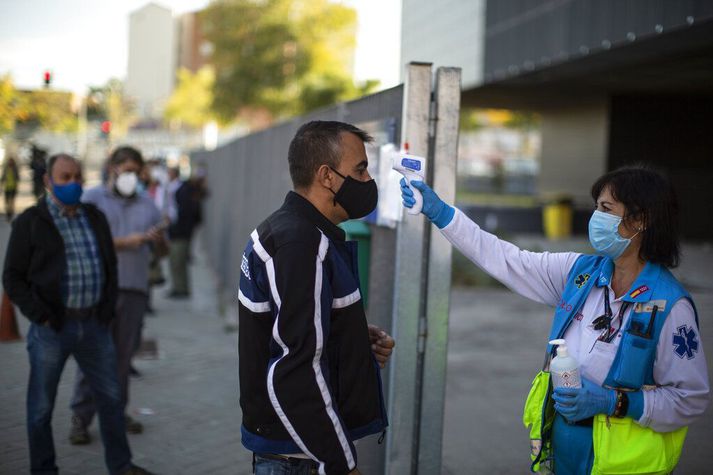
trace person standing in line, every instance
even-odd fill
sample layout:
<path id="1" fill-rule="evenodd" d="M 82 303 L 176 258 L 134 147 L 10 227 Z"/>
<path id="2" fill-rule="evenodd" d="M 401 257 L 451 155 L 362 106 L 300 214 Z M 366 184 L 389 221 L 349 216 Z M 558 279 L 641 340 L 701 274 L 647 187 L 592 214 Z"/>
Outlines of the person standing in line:
<path id="1" fill-rule="evenodd" d="M 31 157 L 30 167 L 32 171 L 33 189 L 33 193 L 36 199 L 39 199 L 44 193 L 44 178 L 46 171 L 46 162 L 47 152 L 33 144 L 31 148 L 32 159 Z"/>
<path id="2" fill-rule="evenodd" d="M 79 203 L 82 192 L 82 174 L 79 162 L 69 155 L 59 154 L 50 158 L 45 183 L 47 194 L 37 205 L 25 210 L 14 222 L 7 249 L 3 273 L 3 285 L 9 297 L 32 323 L 27 336 L 27 346 L 30 362 L 30 376 L 27 394 L 27 421 L 31 473 L 57 473 L 51 421 L 59 381 L 67 358 L 72 355 L 86 376 L 87 383 L 96 398 L 106 465 L 110 474 L 143 475 L 150 473 L 131 463 L 131 453 L 126 436 L 123 410 L 116 370 L 116 355 L 109 327 L 115 316 L 114 307 L 117 296 L 117 263 L 109 226 L 104 215 L 93 205 Z"/>
<path id="3" fill-rule="evenodd" d="M 2 175 L 0 178 L 0 182 L 4 189 L 5 206 L 6 218 L 8 222 L 12 220 L 15 210 L 15 198 L 18 190 L 20 178 L 17 163 L 13 157 L 9 157 L 3 167 Z"/>
<path id="4" fill-rule="evenodd" d="M 171 273 L 171 282 L 172 288 L 168 296 L 172 298 L 185 298 L 190 296 L 190 286 L 188 269 L 192 237 L 195 230 L 202 220 L 202 202 L 203 196 L 202 177 L 192 177 L 181 185 L 175 192 L 176 213 L 177 217 L 171 224 L 168 229 L 170 244 L 169 258 Z"/>
<path id="5" fill-rule="evenodd" d="M 254 474 L 359 474 L 354 440 L 384 431 L 388 424 L 381 386 L 380 370 L 393 350 L 394 340 L 378 327 L 368 325 L 359 287 L 356 242 L 345 242 L 345 232 L 336 224 L 368 215 L 377 206 L 378 190 L 367 170 L 368 162 L 364 145 L 372 137 L 353 125 L 340 122 L 314 121 L 301 126 L 289 146 L 288 163 L 294 189 L 287 194 L 284 204 L 254 230 L 242 256 L 239 290 L 239 371 L 243 445 L 254 454 Z"/>
<path id="6" fill-rule="evenodd" d="M 176 191 L 182 186 L 183 182 L 180 177 L 180 171 L 178 167 L 171 167 L 167 169 L 168 178 L 168 182 L 166 185 L 166 193 L 165 212 L 170 222 L 173 223 L 178 219 L 178 213 L 176 199 Z"/>
<path id="7" fill-rule="evenodd" d="M 116 149 L 111 155 L 109 161 L 109 182 L 86 191 L 84 201 L 95 205 L 106 215 L 111 231 L 118 260 L 118 297 L 116 307 L 117 316 L 112 327 L 118 362 L 118 376 L 123 407 L 127 406 L 129 395 L 129 376 L 132 356 L 136 347 L 147 306 L 148 274 L 152 246 L 160 255 L 168 250 L 164 235 L 159 225 L 162 217 L 148 194 L 137 192 L 138 175 L 143 165 L 143 159 L 139 151 L 131 147 L 124 146 Z M 69 439 L 72 444 L 85 444 L 91 442 L 87 429 L 96 411 L 95 400 L 83 373 L 78 371 L 71 407 L 73 414 Z M 144 430 L 141 423 L 126 415 L 126 430 L 131 433 L 140 433 Z"/>

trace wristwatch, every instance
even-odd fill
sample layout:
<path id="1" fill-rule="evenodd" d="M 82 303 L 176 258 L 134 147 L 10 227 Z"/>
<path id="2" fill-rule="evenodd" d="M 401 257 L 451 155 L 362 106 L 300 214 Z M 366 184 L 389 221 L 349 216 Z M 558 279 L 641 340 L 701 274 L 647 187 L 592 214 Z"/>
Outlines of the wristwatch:
<path id="1" fill-rule="evenodd" d="M 616 389 L 616 399 L 615 408 L 613 414 L 614 417 L 621 418 L 625 417 L 627 415 L 629 403 L 628 395 L 624 392 Z"/>

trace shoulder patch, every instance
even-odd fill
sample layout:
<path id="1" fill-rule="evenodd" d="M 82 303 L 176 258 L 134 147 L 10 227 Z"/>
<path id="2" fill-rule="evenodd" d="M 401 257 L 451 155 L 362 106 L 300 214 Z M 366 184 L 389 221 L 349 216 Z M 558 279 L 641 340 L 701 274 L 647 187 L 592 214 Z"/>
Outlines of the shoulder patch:
<path id="1" fill-rule="evenodd" d="M 577 288 L 581 288 L 586 284 L 590 277 L 590 274 L 580 274 L 575 278 L 574 282 L 577 287 Z"/>
<path id="2" fill-rule="evenodd" d="M 677 333 L 673 333 L 673 341 L 674 351 L 682 360 L 685 356 L 689 360 L 693 359 L 698 351 L 699 345 L 695 330 L 687 325 L 683 325 L 677 328 Z"/>

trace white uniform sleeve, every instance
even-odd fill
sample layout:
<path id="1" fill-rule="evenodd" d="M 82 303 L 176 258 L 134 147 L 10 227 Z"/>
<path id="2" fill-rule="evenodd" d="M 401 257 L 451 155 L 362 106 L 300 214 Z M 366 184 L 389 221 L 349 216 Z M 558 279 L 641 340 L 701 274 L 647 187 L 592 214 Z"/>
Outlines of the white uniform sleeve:
<path id="1" fill-rule="evenodd" d="M 535 301 L 553 306 L 558 304 L 563 291 L 568 273 L 580 254 L 576 253 L 539 253 L 520 250 L 518 247 L 483 230 L 457 208 L 454 217 L 448 225 L 441 230 L 444 236 L 461 252 L 479 267 L 512 290 L 521 295 Z"/>
<path id="2" fill-rule="evenodd" d="M 654 367 L 654 379 L 658 385 L 656 389 L 644 392 L 644 412 L 638 423 L 659 432 L 668 432 L 692 424 L 705 410 L 709 401 L 709 382 L 706 361 L 692 306 L 687 299 L 682 298 L 674 305 L 663 326 L 657 346 L 657 352 Z"/>

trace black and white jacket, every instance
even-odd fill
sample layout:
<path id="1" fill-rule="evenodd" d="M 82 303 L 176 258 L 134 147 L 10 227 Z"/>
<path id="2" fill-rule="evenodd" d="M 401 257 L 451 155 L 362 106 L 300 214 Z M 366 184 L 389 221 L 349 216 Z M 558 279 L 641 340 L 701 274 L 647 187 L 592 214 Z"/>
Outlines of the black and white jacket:
<path id="1" fill-rule="evenodd" d="M 379 369 L 371 350 L 366 319 L 360 294 L 357 266 L 356 243 L 346 242 L 344 232 L 332 223 L 304 198 L 291 191 L 282 206 L 253 231 L 242 258 L 239 298 L 240 303 L 239 343 L 240 401 L 243 414 L 242 441 L 245 448 L 258 453 L 288 454 L 303 453 L 319 463 L 320 473 L 345 475 L 356 466 L 356 453 L 352 441 L 382 431 L 387 425 Z"/>

